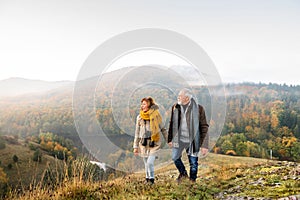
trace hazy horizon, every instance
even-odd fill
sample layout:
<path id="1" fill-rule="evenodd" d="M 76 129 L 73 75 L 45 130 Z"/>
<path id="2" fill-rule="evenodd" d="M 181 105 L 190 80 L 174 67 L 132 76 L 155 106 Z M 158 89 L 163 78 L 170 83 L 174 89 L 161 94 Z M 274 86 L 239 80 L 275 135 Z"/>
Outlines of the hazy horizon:
<path id="1" fill-rule="evenodd" d="M 38 82 L 39 81 L 49 83 L 67 82 L 75 83 L 78 80 L 47 80 L 37 79 L 39 78 L 34 79 L 23 77 L 8 77 L 10 78 L 0 79 L 0 83 L 1 82 L 12 80 L 17 80 L 17 79 L 21 80 L 34 81 Z M 225 84 L 241 84 L 245 83 L 262 84 L 272 84 L 285 85 L 283 84 L 290 86 L 290 85 L 295 86 L 299 86 L 300 84 L 300 83 L 296 84 L 291 84 L 283 82 L 282 83 L 274 82 L 270 82 L 256 81 L 258 82 L 246 80 L 244 81 L 227 81 L 227 82 L 223 80 L 222 83 Z M 113 69 L 112 71 L 104 72 L 107 73 L 119 70 L 120 69 Z M 138 66 L 127 66 L 130 67 L 140 67 Z M 97 76 L 96 74 L 95 76 L 89 78 L 93 78 Z"/>

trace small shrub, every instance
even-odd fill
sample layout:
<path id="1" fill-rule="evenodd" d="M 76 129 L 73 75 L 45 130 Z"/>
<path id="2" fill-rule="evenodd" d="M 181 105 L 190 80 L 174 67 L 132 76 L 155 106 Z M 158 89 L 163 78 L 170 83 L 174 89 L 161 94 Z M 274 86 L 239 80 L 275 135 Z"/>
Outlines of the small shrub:
<path id="1" fill-rule="evenodd" d="M 14 155 L 13 158 L 13 160 L 15 163 L 18 162 L 18 158 L 19 160 L 18 156 Z"/>
<path id="2" fill-rule="evenodd" d="M 7 167 L 8 169 L 12 169 L 12 164 L 10 162 Z"/>
<path id="3" fill-rule="evenodd" d="M 42 160 L 42 154 L 38 148 L 34 153 L 33 156 L 33 161 L 37 162 L 41 162 Z"/>
<path id="4" fill-rule="evenodd" d="M 4 149 L 6 146 L 5 142 L 0 136 L 0 149 Z"/>
<path id="5" fill-rule="evenodd" d="M 30 143 L 29 144 L 29 149 L 34 151 L 37 150 L 37 147 L 34 145 Z"/>

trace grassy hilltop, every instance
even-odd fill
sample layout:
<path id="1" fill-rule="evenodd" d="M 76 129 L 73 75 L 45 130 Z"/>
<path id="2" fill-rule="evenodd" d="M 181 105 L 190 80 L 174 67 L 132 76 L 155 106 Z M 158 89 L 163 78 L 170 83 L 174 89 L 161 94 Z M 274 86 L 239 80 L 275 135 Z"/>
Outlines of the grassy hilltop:
<path id="1" fill-rule="evenodd" d="M 263 197 L 271 199 L 279 199 L 277 198 L 292 196 L 296 198 L 300 198 L 300 182 L 299 178 L 300 170 L 300 163 L 272 161 L 264 159 L 251 158 L 247 157 L 236 157 L 213 154 L 209 154 L 206 158 L 200 159 L 200 164 L 197 182 L 193 184 L 186 180 L 179 184 L 175 181 L 178 175 L 174 165 L 171 163 L 159 169 L 156 169 L 156 183 L 153 185 L 144 184 L 144 174 L 129 174 L 116 177 L 111 176 L 107 181 L 94 182 L 87 180 L 83 180 L 80 175 L 67 178 L 57 186 L 54 190 L 46 187 L 34 190 L 26 191 L 24 195 L 20 196 L 13 192 L 6 199 L 228 199 L 250 197 L 258 198 Z"/>

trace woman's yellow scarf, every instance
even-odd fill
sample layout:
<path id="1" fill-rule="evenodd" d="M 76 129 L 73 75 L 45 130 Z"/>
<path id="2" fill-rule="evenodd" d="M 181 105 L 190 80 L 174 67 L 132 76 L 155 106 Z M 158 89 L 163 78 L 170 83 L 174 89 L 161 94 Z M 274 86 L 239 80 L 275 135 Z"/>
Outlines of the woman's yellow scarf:
<path id="1" fill-rule="evenodd" d="M 161 124 L 162 120 L 162 118 L 159 112 L 158 107 L 158 106 L 154 105 L 156 106 L 152 106 L 147 112 L 145 112 L 141 110 L 140 113 L 141 118 L 145 120 L 150 120 L 151 139 L 152 141 L 157 142 L 159 141 L 160 135 L 160 130 L 159 125 Z"/>

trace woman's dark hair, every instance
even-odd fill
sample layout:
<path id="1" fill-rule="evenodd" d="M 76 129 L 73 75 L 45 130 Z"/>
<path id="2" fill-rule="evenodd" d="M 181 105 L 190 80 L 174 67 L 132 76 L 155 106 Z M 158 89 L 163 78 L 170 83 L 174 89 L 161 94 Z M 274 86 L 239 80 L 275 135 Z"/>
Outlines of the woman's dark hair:
<path id="1" fill-rule="evenodd" d="M 151 97 L 144 97 L 143 99 L 142 97 L 141 103 L 144 101 L 146 101 L 149 105 L 150 108 L 151 106 L 156 105 L 156 104 L 153 98 Z"/>

